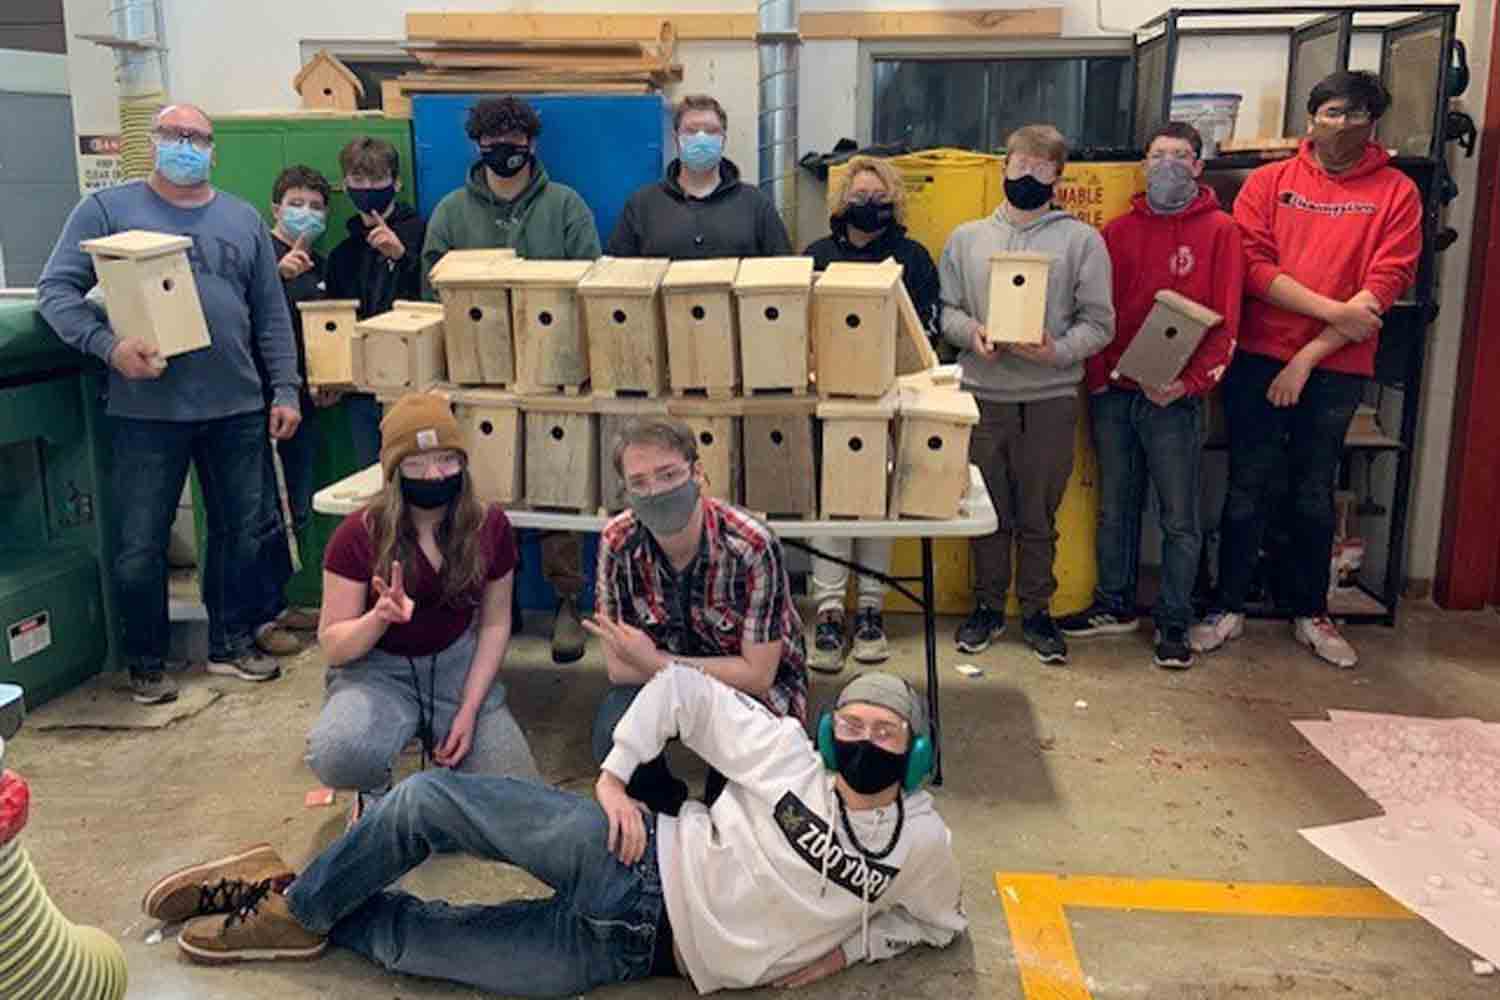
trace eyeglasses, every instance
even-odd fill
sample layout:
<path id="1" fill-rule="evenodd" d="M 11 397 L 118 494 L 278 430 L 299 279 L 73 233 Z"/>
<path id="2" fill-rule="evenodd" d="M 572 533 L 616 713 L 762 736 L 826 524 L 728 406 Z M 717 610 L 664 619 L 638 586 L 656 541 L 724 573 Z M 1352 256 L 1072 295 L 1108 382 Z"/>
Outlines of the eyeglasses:
<path id="1" fill-rule="evenodd" d="M 834 713 L 834 731 L 837 738 L 849 741 L 859 741 L 866 740 L 892 749 L 900 743 L 902 736 L 909 727 L 906 721 L 881 721 L 869 722 L 856 716 Z"/>
<path id="2" fill-rule="evenodd" d="M 686 479 L 692 469 L 690 463 L 684 463 L 680 465 L 659 469 L 652 473 L 629 477 L 626 481 L 626 487 L 631 493 L 646 494 L 653 492 L 660 492 L 673 488 Z"/>
<path id="3" fill-rule="evenodd" d="M 442 451 L 406 457 L 400 464 L 400 470 L 403 475 L 413 478 L 423 477 L 433 470 L 445 475 L 452 475 L 462 471 L 465 465 L 463 454 L 455 451 Z"/>
<path id="4" fill-rule="evenodd" d="M 151 133 L 153 140 L 159 144 L 163 144 L 181 141 L 187 142 L 197 150 L 206 151 L 212 148 L 214 141 L 211 133 L 205 133 L 189 129 L 184 129 L 165 127 L 156 127 Z"/>
<path id="5" fill-rule="evenodd" d="M 1196 154 L 1191 149 L 1183 150 L 1159 150 L 1148 152 L 1147 160 L 1151 162 L 1159 162 L 1169 159 L 1173 159 L 1190 162 L 1196 158 Z"/>
<path id="6" fill-rule="evenodd" d="M 875 204 L 888 204 L 891 199 L 883 192 L 851 192 L 847 197 L 848 203 L 852 205 Z"/>
<path id="7" fill-rule="evenodd" d="M 1330 109 L 1321 109 L 1314 114 L 1316 119 L 1333 123 L 1341 122 L 1350 125 L 1358 126 L 1368 124 L 1373 120 L 1373 116 L 1367 111 L 1361 110 L 1352 110 L 1345 108 L 1332 108 Z"/>
<path id="8" fill-rule="evenodd" d="M 1028 157 L 1010 156 L 1007 161 L 1005 176 L 1009 179 L 1017 180 L 1028 174 L 1043 184 L 1051 184 L 1057 180 L 1059 169 L 1054 161 L 1033 159 Z"/>

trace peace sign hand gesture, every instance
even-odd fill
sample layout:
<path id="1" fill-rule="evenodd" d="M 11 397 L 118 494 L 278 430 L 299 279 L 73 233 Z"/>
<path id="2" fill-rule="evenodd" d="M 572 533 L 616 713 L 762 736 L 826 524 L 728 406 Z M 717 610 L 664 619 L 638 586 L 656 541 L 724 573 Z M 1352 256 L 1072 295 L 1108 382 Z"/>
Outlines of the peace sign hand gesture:
<path id="1" fill-rule="evenodd" d="M 414 602 L 404 589 L 402 566 L 399 562 L 393 562 L 389 584 L 378 575 L 372 577 L 371 585 L 378 599 L 371 611 L 383 625 L 404 624 L 410 622 L 414 611 Z"/>

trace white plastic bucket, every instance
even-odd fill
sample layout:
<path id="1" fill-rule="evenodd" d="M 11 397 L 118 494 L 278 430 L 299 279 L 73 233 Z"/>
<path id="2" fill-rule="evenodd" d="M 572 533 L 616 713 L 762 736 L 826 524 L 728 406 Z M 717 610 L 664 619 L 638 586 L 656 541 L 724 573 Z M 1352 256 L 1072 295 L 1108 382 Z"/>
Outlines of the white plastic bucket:
<path id="1" fill-rule="evenodd" d="M 1182 93 L 1172 95 L 1170 116 L 1173 121 L 1180 121 L 1193 125 L 1201 134 L 1203 141 L 1203 154 L 1204 158 L 1216 156 L 1219 143 L 1233 136 L 1242 95 L 1235 93 Z"/>

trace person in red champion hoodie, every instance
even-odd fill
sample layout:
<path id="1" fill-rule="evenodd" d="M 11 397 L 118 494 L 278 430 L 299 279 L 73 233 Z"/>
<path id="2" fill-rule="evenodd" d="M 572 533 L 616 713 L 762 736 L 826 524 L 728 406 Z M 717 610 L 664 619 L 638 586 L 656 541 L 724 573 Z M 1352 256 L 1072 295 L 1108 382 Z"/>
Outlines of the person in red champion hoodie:
<path id="1" fill-rule="evenodd" d="M 1244 606 L 1260 549 L 1266 516 L 1266 487 L 1284 470 L 1291 487 L 1287 528 L 1289 540 L 1275 596 L 1292 613 L 1294 638 L 1327 662 L 1346 669 L 1357 665 L 1357 653 L 1328 617 L 1327 598 L 1334 527 L 1333 490 L 1346 432 L 1373 369 L 1382 316 L 1412 282 L 1421 248 L 1421 204 L 1414 182 L 1389 164 L 1389 155 L 1370 139 L 1390 97 L 1373 73 L 1340 71 L 1315 85 L 1308 100 L 1309 134 L 1295 158 L 1252 171 L 1235 202 L 1234 215 L 1244 232 L 1248 265 L 1239 357 L 1225 381 L 1223 395 L 1230 442 L 1230 481 L 1221 530 L 1219 593 L 1214 611 L 1190 633 L 1198 651 L 1214 650 L 1243 632 Z"/>
<path id="2" fill-rule="evenodd" d="M 1202 138 L 1191 125 L 1175 121 L 1159 128 L 1147 142 L 1146 193 L 1135 198 L 1131 212 L 1109 223 L 1101 232 L 1111 260 L 1117 334 L 1108 347 L 1085 362 L 1091 421 L 1100 469 L 1100 504 L 1097 541 L 1098 583 L 1091 607 L 1058 623 L 1065 636 L 1080 637 L 1135 632 L 1140 531 L 1148 479 L 1156 485 L 1163 538 L 1161 590 L 1153 613 L 1156 627 L 1154 663 L 1164 668 L 1185 669 L 1194 661 L 1187 633 L 1193 622 L 1192 595 L 1202 544 L 1200 477 L 1204 398 L 1221 381 L 1234 353 L 1239 323 L 1245 265 L 1241 232 L 1210 188 L 1200 184 Z M 1178 378 L 1164 386 L 1141 386 L 1114 373 L 1117 363 L 1150 314 L 1157 291 L 1172 290 L 1219 313 L 1224 320 L 1208 332 Z"/>

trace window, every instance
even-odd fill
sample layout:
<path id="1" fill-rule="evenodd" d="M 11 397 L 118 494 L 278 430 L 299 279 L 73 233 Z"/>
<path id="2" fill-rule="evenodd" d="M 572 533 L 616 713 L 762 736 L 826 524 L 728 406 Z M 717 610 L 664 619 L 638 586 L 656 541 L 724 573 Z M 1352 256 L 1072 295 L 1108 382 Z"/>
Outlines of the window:
<path id="1" fill-rule="evenodd" d="M 1048 57 L 1011 57 L 991 59 L 876 57 L 873 66 L 873 141 L 877 144 L 906 144 L 916 148 L 944 145 L 992 152 L 1001 148 L 1008 133 L 1023 125 L 1047 121 L 1059 127 L 1073 149 L 1116 149 L 1129 147 L 1132 88 L 1131 57 L 1123 55 Z"/>

